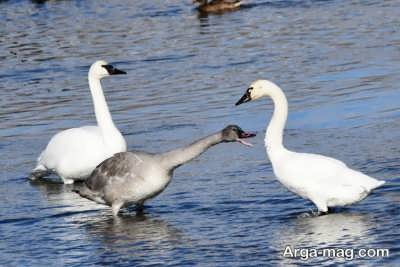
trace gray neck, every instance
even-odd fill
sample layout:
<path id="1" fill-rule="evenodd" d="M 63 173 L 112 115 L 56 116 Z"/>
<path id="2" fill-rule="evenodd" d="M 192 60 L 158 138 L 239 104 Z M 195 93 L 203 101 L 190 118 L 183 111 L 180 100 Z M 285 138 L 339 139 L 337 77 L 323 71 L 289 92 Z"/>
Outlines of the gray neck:
<path id="1" fill-rule="evenodd" d="M 89 71 L 89 75 L 88 77 L 89 81 L 89 85 L 91 92 L 93 100 L 94 107 L 96 118 L 98 125 L 102 130 L 106 130 L 115 128 L 114 124 L 105 99 L 100 81 L 100 79 L 91 76 Z"/>
<path id="2" fill-rule="evenodd" d="M 217 133 L 209 136 L 196 141 L 193 143 L 183 148 L 179 148 L 162 154 L 161 157 L 161 161 L 167 170 L 172 170 L 187 162 L 188 162 L 195 158 L 201 154 L 209 148 L 223 141 L 222 138 L 222 132 Z"/>

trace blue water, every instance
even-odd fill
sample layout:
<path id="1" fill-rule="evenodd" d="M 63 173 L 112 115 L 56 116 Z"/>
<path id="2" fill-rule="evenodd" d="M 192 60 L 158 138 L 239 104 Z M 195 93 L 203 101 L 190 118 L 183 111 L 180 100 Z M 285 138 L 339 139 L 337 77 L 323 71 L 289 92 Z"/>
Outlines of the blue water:
<path id="1" fill-rule="evenodd" d="M 0 266 L 168 266 L 288 266 L 295 265 L 326 266 L 334 264 L 373 266 L 395 266 L 400 264 L 400 138 L 400 71 L 399 1 L 270 1 L 246 0 L 244 8 L 235 12 L 218 15 L 200 16 L 189 1 L 38 1 L 15 0 L 0 2 Z M 87 79 L 88 66 L 97 59 L 106 59 L 129 74 L 103 80 L 103 86 L 114 120 L 126 138 L 130 148 L 158 152 L 181 146 L 233 123 L 240 125 L 243 129 L 257 131 L 259 135 L 252 140 L 255 148 L 247 148 L 237 144 L 222 144 L 212 148 L 199 158 L 177 170 L 169 187 L 160 195 L 147 203 L 145 216 L 135 216 L 134 209 L 125 209 L 119 218 L 113 219 L 110 209 L 81 198 L 71 191 L 72 187 L 55 182 L 28 182 L 27 176 L 37 157 L 53 134 L 66 128 L 95 123 Z M 345 161 L 348 165 L 387 182 L 364 201 L 326 216 L 311 217 L 313 205 L 289 192 L 276 181 L 263 145 L 264 131 L 271 115 L 272 105 L 267 99 L 238 107 L 234 106 L 251 81 L 261 78 L 273 80 L 283 88 L 289 100 L 290 110 L 284 143 L 292 150 L 325 154 Z M 282 256 L 287 246 L 298 248 L 389 249 L 389 257 L 354 259 L 319 257 L 304 260 Z"/>

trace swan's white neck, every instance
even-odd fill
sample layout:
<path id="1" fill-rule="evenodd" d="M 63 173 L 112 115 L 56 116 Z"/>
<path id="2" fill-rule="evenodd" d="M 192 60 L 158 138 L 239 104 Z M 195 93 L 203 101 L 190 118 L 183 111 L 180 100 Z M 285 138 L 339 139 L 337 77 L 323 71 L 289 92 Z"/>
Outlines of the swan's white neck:
<path id="1" fill-rule="evenodd" d="M 106 101 L 99 78 L 95 77 L 94 78 L 89 71 L 88 79 L 89 81 L 89 85 L 91 93 L 93 100 L 96 119 L 99 127 L 103 130 L 114 129 L 115 127 L 110 113 Z"/>
<path id="2" fill-rule="evenodd" d="M 266 90 L 263 95 L 270 96 L 274 104 L 274 111 L 270 122 L 266 130 L 265 143 L 268 152 L 276 151 L 278 149 L 284 149 L 283 143 L 283 139 L 284 127 L 285 127 L 288 114 L 288 103 L 286 98 L 282 90 L 277 86 L 272 90 Z"/>

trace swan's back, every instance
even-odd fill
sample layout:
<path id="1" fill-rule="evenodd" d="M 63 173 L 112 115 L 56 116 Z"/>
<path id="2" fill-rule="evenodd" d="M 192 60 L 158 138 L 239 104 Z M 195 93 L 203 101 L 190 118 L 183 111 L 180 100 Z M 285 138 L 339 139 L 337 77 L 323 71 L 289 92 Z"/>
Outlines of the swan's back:
<path id="1" fill-rule="evenodd" d="M 55 170 L 63 179 L 67 178 L 76 179 L 84 179 L 90 175 L 93 170 L 100 162 L 116 153 L 126 151 L 126 143 L 122 135 L 115 129 L 114 138 L 105 138 L 104 134 L 100 128 L 96 126 L 85 126 L 78 128 L 73 128 L 62 131 L 53 136 L 46 148 L 41 154 L 38 160 L 38 164 L 46 166 L 47 169 Z"/>
<path id="2" fill-rule="evenodd" d="M 98 150 L 102 148 L 97 145 L 102 142 L 102 135 L 99 128 L 95 126 L 87 126 L 85 127 L 77 128 L 73 128 L 62 131 L 53 136 L 49 142 L 46 148 L 42 153 L 39 159 L 39 163 L 45 163 L 48 168 L 55 168 L 59 164 L 61 160 L 65 161 L 72 160 L 87 156 L 86 154 L 90 155 L 94 152 L 99 151 L 100 153 L 104 153 L 103 150 Z M 77 152 L 81 152 L 81 154 L 77 155 Z"/>
<path id="3" fill-rule="evenodd" d="M 163 190 L 170 180 L 170 176 L 166 170 L 161 165 L 157 155 L 144 152 L 126 152 L 118 153 L 103 162 L 97 166 L 91 175 L 85 182 L 86 186 L 92 191 L 101 193 L 106 203 L 111 203 L 116 199 L 121 199 L 128 202 L 134 202 L 141 199 L 149 198 Z"/>
<path id="4" fill-rule="evenodd" d="M 131 153 L 133 152 L 124 152 L 122 153 L 118 153 L 100 163 L 93 171 L 91 175 L 85 182 L 87 187 L 94 191 L 99 191 L 103 189 L 107 185 L 112 183 L 113 179 L 125 177 L 129 179 L 128 175 L 134 173 L 139 177 L 143 176 L 145 166 L 143 164 L 148 159 L 149 155 L 141 152 Z"/>
<path id="5" fill-rule="evenodd" d="M 379 181 L 360 172 L 349 168 L 341 161 L 328 157 L 316 154 L 300 153 L 288 151 L 284 154 L 272 161 L 275 174 L 279 180 L 290 190 L 305 198 L 313 200 L 313 198 L 323 198 L 328 204 L 328 206 L 344 206 L 360 200 L 367 196 L 370 191 L 384 184 L 384 181 Z"/>

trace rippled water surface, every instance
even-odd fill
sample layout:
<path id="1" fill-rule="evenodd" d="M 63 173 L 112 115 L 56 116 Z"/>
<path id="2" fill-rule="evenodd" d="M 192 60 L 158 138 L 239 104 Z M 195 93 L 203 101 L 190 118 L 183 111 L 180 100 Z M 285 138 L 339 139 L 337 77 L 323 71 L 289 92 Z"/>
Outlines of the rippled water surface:
<path id="1" fill-rule="evenodd" d="M 199 16 L 189 0 L 145 1 L 0 1 L 0 266 L 99 266 L 103 265 L 124 266 L 188 265 L 213 266 L 327 265 L 334 263 L 395 266 L 400 264 L 400 86 L 400 2 L 396 0 L 378 1 L 278 1 L 248 0 L 242 10 L 221 15 Z M 96 123 L 87 82 L 88 66 L 97 59 L 106 59 L 129 74 L 105 79 L 103 86 L 114 120 L 128 141 L 129 148 L 157 152 L 184 145 L 233 123 L 258 132 L 253 149 L 236 144 L 222 144 L 212 148 L 199 158 L 177 170 L 169 187 L 160 195 L 147 203 L 145 216 L 135 216 L 134 209 L 125 209 L 117 219 L 113 219 L 109 208 L 81 198 L 71 191 L 72 186 L 53 182 L 29 182 L 27 176 L 40 152 L 54 133 L 66 128 Z M 237 107 L 233 105 L 244 92 L 250 82 L 259 78 L 271 79 L 283 88 L 289 100 L 290 111 L 285 138 L 286 147 L 297 151 L 321 153 L 343 160 L 349 165 L 377 178 L 387 180 L 387 184 L 359 203 L 326 216 L 311 217 L 313 205 L 289 192 L 276 181 L 263 145 L 264 131 L 271 114 L 272 105 L 268 99 Z M 389 257 L 369 259 L 313 258 L 303 261 L 282 256 L 287 245 L 297 248 L 386 248 L 391 251 Z"/>

